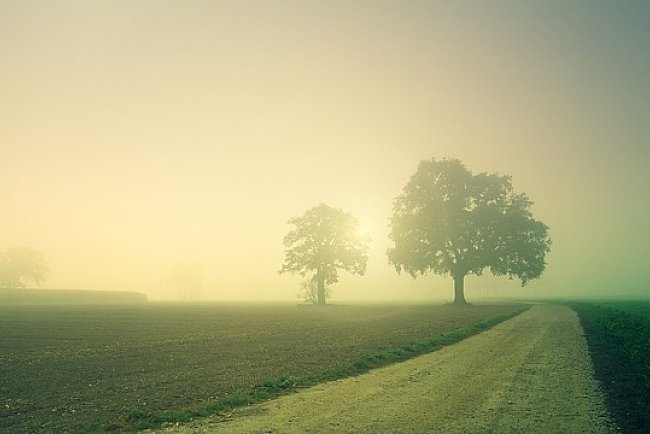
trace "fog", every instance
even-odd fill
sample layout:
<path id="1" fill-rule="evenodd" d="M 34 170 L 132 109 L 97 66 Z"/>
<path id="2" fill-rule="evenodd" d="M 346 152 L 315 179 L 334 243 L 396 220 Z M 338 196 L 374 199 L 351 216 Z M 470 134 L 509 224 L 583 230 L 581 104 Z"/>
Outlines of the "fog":
<path id="1" fill-rule="evenodd" d="M 469 302 L 484 296 L 555 297 L 650 297 L 650 169 L 650 7 L 640 2 L 546 2 L 542 4 L 501 2 L 337 1 L 333 2 L 195 1 L 0 1 L 0 250 L 19 245 L 43 251 L 51 267 L 42 288 L 143 291 L 155 300 L 180 297 L 170 281 L 178 270 L 194 269 L 201 280 L 200 300 L 296 300 L 301 278 L 279 274 L 288 219 L 322 202 L 352 212 L 372 239 L 366 276 L 344 275 L 332 289 L 332 302 L 451 300 L 451 278 L 398 276 L 385 257 L 391 203 L 424 158 L 460 158 L 472 170 L 512 174 L 515 189 L 531 195 L 534 216 L 548 225 L 553 242 L 546 273 L 523 288 L 506 278 L 470 277 L 465 284 Z"/>

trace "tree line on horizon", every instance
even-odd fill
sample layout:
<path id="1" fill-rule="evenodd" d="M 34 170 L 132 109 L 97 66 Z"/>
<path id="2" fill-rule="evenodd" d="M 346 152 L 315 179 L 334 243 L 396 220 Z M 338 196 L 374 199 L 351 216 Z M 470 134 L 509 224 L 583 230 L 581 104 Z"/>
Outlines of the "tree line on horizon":
<path id="1" fill-rule="evenodd" d="M 405 272 L 414 278 L 430 273 L 453 278 L 454 304 L 466 304 L 464 281 L 467 275 L 481 275 L 487 268 L 493 275 L 519 279 L 523 286 L 542 275 L 551 243 L 548 226 L 533 218 L 530 208 L 533 203 L 526 194 L 514 192 L 510 176 L 484 173 L 473 174 L 459 159 L 432 159 L 420 161 L 416 171 L 393 202 L 388 237 L 392 244 L 386 252 L 388 260 L 398 274 Z M 325 305 L 333 284 L 337 283 L 341 271 L 359 275 L 365 275 L 368 258 L 369 235 L 361 233 L 357 219 L 350 212 L 322 203 L 287 221 L 293 228 L 284 236 L 285 258 L 279 273 L 299 274 L 303 279 L 302 289 L 305 300 L 318 305 Z M 44 256 L 39 250 L 14 247 L 0 253 L 0 289 L 16 290 L 26 287 L 25 280 L 40 284 L 49 268 Z M 199 292 L 201 282 L 197 267 L 173 272 L 169 284 L 179 289 L 181 296 L 188 299 Z"/>
<path id="2" fill-rule="evenodd" d="M 459 159 L 421 160 L 416 172 L 393 202 L 388 238 L 393 244 L 387 251 L 388 260 L 398 273 L 406 272 L 414 278 L 430 273 L 452 277 L 454 284 L 454 304 L 466 305 L 464 281 L 467 275 L 480 275 L 488 268 L 493 275 L 519 279 L 523 286 L 543 273 L 551 243 L 548 226 L 534 218 L 530 210 L 533 203 L 526 194 L 514 192 L 510 176 L 484 173 L 473 174 Z M 287 222 L 294 227 L 284 236 L 285 258 L 279 273 L 299 274 L 305 279 L 302 285 L 306 301 L 323 306 L 330 293 L 330 286 L 338 281 L 340 270 L 359 275 L 365 275 L 369 237 L 360 233 L 359 223 L 351 213 L 322 203 Z"/>

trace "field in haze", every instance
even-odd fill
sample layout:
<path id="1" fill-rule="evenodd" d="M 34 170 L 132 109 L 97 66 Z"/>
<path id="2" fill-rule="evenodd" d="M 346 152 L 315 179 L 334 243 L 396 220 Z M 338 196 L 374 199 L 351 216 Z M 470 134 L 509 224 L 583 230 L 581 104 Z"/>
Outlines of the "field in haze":
<path id="1" fill-rule="evenodd" d="M 284 377 L 315 378 L 371 355 L 460 328 L 519 309 L 516 305 L 450 306 L 334 306 L 319 308 L 305 306 L 164 304 L 147 304 L 134 306 L 0 306 L 0 397 L 0 432 L 74 432 L 94 426 L 119 428 L 129 425 L 129 416 L 146 414 L 153 411 L 200 407 L 235 394 L 245 394 L 268 381 Z"/>
<path id="2" fill-rule="evenodd" d="M 452 392 L 458 397 L 448 425 L 477 409 L 488 413 L 499 398 L 503 408 L 493 415 L 536 425 L 532 431 L 516 425 L 500 430 L 486 418 L 484 428 L 456 432 L 580 433 L 596 430 L 562 428 L 555 422 L 591 414 L 565 403 L 591 401 L 591 383 L 605 390 L 591 408 L 606 408 L 630 432 L 650 432 L 650 348 L 650 305 L 593 299 L 650 299 L 650 1 L 535 1 L 239 0 L 83 0 L 49 1 L 0 0 L 0 434 L 131 429 L 166 425 L 278 395 L 294 389 L 390 364 L 487 330 L 488 338 L 463 340 L 467 352 L 445 346 L 455 355 L 446 372 L 447 388 L 429 387 L 439 400 L 427 401 L 406 381 L 397 381 L 432 411 L 398 407 L 390 389 L 386 404 L 413 423 L 413 413 L 427 414 L 435 423 Z M 454 370 L 469 353 L 473 380 Z M 510 326 L 486 328 L 527 308 Z M 311 297 L 328 309 L 294 305 Z M 567 389 L 577 377 L 586 388 Z M 374 418 L 363 428 L 374 434 Z M 452 301 L 474 306 L 440 306 Z"/>

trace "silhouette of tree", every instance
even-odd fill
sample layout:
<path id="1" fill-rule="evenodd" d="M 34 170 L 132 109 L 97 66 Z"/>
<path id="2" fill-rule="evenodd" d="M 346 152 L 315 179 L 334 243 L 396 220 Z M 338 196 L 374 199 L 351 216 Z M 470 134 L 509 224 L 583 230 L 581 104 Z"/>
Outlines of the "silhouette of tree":
<path id="1" fill-rule="evenodd" d="M 176 291 L 182 300 L 193 300 L 198 296 L 202 288 L 202 271 L 200 265 L 197 263 L 190 263 L 176 266 L 169 275 L 168 284 L 174 291 Z"/>
<path id="2" fill-rule="evenodd" d="M 533 203 L 525 194 L 514 193 L 510 176 L 482 173 L 474 175 L 457 159 L 433 159 L 420 162 L 417 171 L 394 201 L 389 238 L 395 243 L 386 253 L 399 274 L 403 270 L 415 278 L 428 272 L 444 276 L 451 276 L 454 281 L 454 304 L 465 304 L 464 279 L 468 274 L 481 275 L 486 267 L 495 275 L 505 275 L 511 278 L 518 277 L 524 286 L 530 279 L 538 278 L 544 270 L 551 243 L 546 225 L 534 219 L 529 209 Z"/>
<path id="3" fill-rule="evenodd" d="M 298 295 L 298 297 L 302 298 L 304 302 L 314 304 L 318 304 L 318 283 L 315 275 L 302 281 L 300 285 L 301 291 Z M 325 288 L 325 299 L 329 298 L 331 294 L 331 287 L 327 286 Z"/>
<path id="4" fill-rule="evenodd" d="M 288 223 L 295 227 L 284 237 L 285 259 L 279 274 L 287 272 L 296 273 L 314 280 L 316 287 L 316 303 L 323 306 L 326 302 L 327 291 L 325 287 L 338 281 L 339 269 L 363 276 L 366 269 L 368 244 L 369 238 L 361 234 L 357 220 L 350 214 L 338 208 L 334 208 L 325 204 L 321 204 L 308 210 L 301 216 L 290 219 Z"/>
<path id="5" fill-rule="evenodd" d="M 49 269 L 43 253 L 34 249 L 18 247 L 14 247 L 0 253 L 0 288 L 8 289 L 12 290 L 25 288 L 25 281 L 30 281 L 39 286 Z"/>

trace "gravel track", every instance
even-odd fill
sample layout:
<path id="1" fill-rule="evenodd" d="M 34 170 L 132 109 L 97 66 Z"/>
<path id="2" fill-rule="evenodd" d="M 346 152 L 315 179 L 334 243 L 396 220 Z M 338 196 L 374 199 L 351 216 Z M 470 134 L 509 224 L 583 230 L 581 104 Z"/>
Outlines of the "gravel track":
<path id="1" fill-rule="evenodd" d="M 617 431 L 605 408 L 603 399 L 595 379 L 582 329 L 574 311 L 562 305 L 536 305 L 527 311 L 487 331 L 435 352 L 355 377 L 324 384 L 257 405 L 235 410 L 231 415 L 219 415 L 187 424 L 158 431 L 168 433 L 496 433 L 608 433 Z"/>

